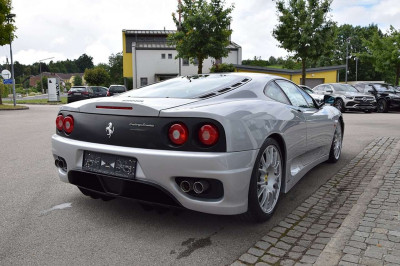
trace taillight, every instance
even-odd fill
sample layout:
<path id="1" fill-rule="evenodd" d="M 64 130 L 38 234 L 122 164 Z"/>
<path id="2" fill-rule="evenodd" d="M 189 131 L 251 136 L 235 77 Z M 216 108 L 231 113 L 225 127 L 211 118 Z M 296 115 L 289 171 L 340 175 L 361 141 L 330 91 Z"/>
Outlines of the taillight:
<path id="1" fill-rule="evenodd" d="M 58 115 L 56 119 L 56 126 L 59 131 L 62 131 L 63 129 L 64 118 L 63 115 Z"/>
<path id="2" fill-rule="evenodd" d="M 85 95 L 89 95 L 89 92 L 85 91 L 83 91 L 82 94 Z"/>
<path id="3" fill-rule="evenodd" d="M 68 116 L 64 118 L 63 124 L 63 128 L 65 132 L 65 133 L 69 134 L 72 133 L 72 132 L 74 128 L 74 121 L 72 116 Z"/>
<path id="4" fill-rule="evenodd" d="M 186 126 L 182 123 L 178 123 L 172 125 L 169 130 L 169 137 L 172 142 L 177 145 L 181 145 L 185 143 L 187 141 L 188 137 L 188 130 Z"/>
<path id="5" fill-rule="evenodd" d="M 68 91 L 68 95 L 72 94 L 72 91 Z"/>
<path id="6" fill-rule="evenodd" d="M 218 140 L 219 136 L 218 129 L 217 127 L 211 124 L 206 124 L 201 127 L 199 131 L 199 139 L 201 143 L 205 145 L 210 146 L 214 145 Z"/>
<path id="7" fill-rule="evenodd" d="M 110 92 L 108 90 L 106 95 L 109 96 L 110 96 Z"/>

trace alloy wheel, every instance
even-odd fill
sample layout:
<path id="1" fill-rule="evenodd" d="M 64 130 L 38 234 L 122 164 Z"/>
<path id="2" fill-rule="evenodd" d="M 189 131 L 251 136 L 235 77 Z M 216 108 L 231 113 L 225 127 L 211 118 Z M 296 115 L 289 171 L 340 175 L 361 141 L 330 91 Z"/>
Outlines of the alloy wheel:
<path id="1" fill-rule="evenodd" d="M 336 160 L 339 159 L 341 153 L 342 145 L 342 136 L 341 125 L 342 124 L 338 123 L 336 128 L 334 136 L 333 145 L 334 156 Z"/>
<path id="2" fill-rule="evenodd" d="M 260 159 L 258 172 L 257 187 L 257 191 L 258 201 L 261 208 L 264 213 L 268 214 L 272 212 L 278 200 L 281 187 L 282 167 L 281 156 L 279 151 L 275 145 L 269 145 L 264 151 Z"/>

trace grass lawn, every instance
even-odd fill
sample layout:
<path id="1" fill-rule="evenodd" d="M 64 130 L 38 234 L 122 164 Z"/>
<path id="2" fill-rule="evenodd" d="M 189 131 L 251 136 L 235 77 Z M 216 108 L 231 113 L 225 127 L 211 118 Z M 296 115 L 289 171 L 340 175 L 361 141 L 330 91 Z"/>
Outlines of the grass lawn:
<path id="1" fill-rule="evenodd" d="M 48 102 L 48 99 L 25 99 L 27 100 L 21 99 L 17 99 L 17 103 L 20 104 L 44 104 L 49 105 L 66 104 L 67 102 L 67 97 L 61 97 L 61 102 Z M 14 103 L 11 101 L 3 101 L 3 103 Z"/>
<path id="2" fill-rule="evenodd" d="M 0 104 L 0 110 L 9 110 L 18 109 L 25 108 L 25 106 L 17 105 L 16 104 L 15 108 L 13 104 Z"/>

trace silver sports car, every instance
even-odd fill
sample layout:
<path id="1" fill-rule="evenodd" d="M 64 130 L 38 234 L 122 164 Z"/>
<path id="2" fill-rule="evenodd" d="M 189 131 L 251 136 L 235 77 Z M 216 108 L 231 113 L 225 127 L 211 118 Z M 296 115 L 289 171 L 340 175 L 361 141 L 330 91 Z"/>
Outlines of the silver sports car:
<path id="1" fill-rule="evenodd" d="M 341 113 L 334 107 L 317 104 L 310 96 L 289 80 L 272 75 L 242 73 L 228 73 L 178 77 L 113 97 L 85 100 L 62 106 L 56 119 L 56 133 L 52 137 L 52 150 L 60 179 L 77 186 L 84 195 L 107 200 L 117 197 L 136 199 L 145 202 L 182 207 L 201 212 L 228 215 L 241 214 L 248 219 L 260 221 L 268 219 L 276 208 L 281 193 L 286 193 L 313 167 L 325 161 L 336 162 L 341 154 L 344 125 Z"/>

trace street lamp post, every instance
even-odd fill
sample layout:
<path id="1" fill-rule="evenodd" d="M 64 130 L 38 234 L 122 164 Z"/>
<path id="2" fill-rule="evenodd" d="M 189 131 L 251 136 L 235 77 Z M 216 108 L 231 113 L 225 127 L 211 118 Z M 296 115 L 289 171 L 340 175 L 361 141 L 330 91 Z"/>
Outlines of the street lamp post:
<path id="1" fill-rule="evenodd" d="M 345 83 L 347 83 L 348 79 L 348 57 L 349 59 L 348 54 L 348 48 L 351 37 L 348 37 L 346 40 L 346 68 L 345 79 Z"/>
<path id="2" fill-rule="evenodd" d="M 39 69 L 40 73 L 41 89 L 43 94 L 44 94 L 43 83 L 42 77 L 41 66 L 41 62 L 47 60 L 55 58 L 53 57 L 49 57 L 51 58 L 47 58 L 39 60 Z"/>
<path id="3" fill-rule="evenodd" d="M 12 47 L 12 32 L 10 32 L 10 50 L 11 68 L 11 76 L 13 92 L 13 102 L 14 108 L 16 105 L 16 94 L 15 87 L 14 70 L 13 60 Z M 13 14 L 8 14 L 6 17 L 8 21 L 9 24 L 11 20 L 11 19 L 15 17 L 17 15 Z"/>
<path id="4" fill-rule="evenodd" d="M 354 58 L 354 59 L 356 62 L 356 69 L 355 76 L 355 80 L 358 81 L 358 78 L 357 80 L 358 77 L 357 78 L 358 71 L 358 62 L 359 58 L 357 57 Z"/>

